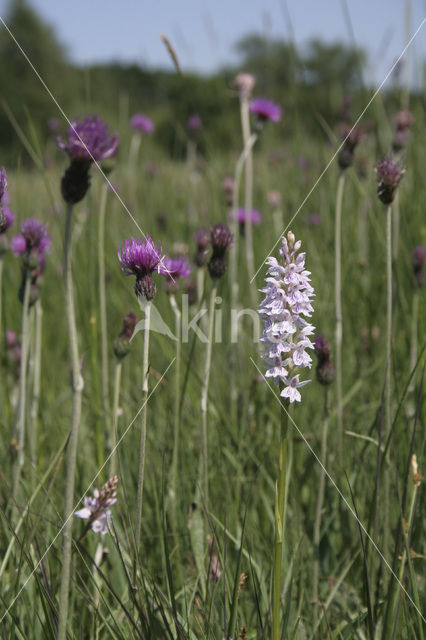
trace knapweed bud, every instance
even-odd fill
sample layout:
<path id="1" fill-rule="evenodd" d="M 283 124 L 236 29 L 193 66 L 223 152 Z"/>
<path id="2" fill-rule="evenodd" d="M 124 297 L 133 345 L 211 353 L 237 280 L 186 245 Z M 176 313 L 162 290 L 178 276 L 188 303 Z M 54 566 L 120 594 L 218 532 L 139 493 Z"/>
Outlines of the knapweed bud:
<path id="1" fill-rule="evenodd" d="M 135 285 L 135 292 L 138 297 L 144 298 L 148 301 L 152 301 L 156 294 L 156 285 L 152 276 L 150 273 L 144 275 L 137 278 Z"/>
<path id="2" fill-rule="evenodd" d="M 233 202 L 234 194 L 235 182 L 231 175 L 226 175 L 222 182 L 222 187 L 225 197 L 226 205 L 231 206 Z"/>
<path id="3" fill-rule="evenodd" d="M 316 355 L 318 359 L 318 364 L 316 370 L 317 379 L 320 384 L 327 385 L 331 384 L 334 380 L 335 376 L 335 370 L 330 358 L 330 344 L 323 334 L 318 334 L 314 341 L 314 347 Z"/>
<path id="4" fill-rule="evenodd" d="M 239 92 L 240 98 L 250 98 L 251 94 L 256 83 L 254 76 L 248 73 L 240 72 L 235 78 L 235 84 Z"/>
<path id="5" fill-rule="evenodd" d="M 396 190 L 400 182 L 404 175 L 405 171 L 402 167 L 400 161 L 396 163 L 392 155 L 389 157 L 385 157 L 376 165 L 375 170 L 378 183 L 377 192 L 379 198 L 386 206 L 392 203 L 394 199 Z"/>
<path id="6" fill-rule="evenodd" d="M 195 233 L 194 237 L 196 246 L 196 252 L 194 258 L 194 262 L 197 267 L 202 267 L 206 264 L 207 260 L 207 250 L 210 243 L 210 236 L 208 231 L 203 228 L 199 228 Z"/>
<path id="7" fill-rule="evenodd" d="M 212 247 L 213 253 L 208 264 L 208 268 L 210 275 L 213 279 L 217 279 L 223 276 L 227 268 L 226 259 L 226 253 L 233 243 L 234 238 L 228 226 L 221 223 L 211 228 L 210 238 Z"/>
<path id="8" fill-rule="evenodd" d="M 357 126 L 351 127 L 345 125 L 342 132 L 342 136 L 344 140 L 343 145 L 338 155 L 338 163 L 341 170 L 345 170 L 353 164 L 354 158 L 354 151 L 363 139 L 365 134 L 361 128 Z"/>
<path id="9" fill-rule="evenodd" d="M 89 161 L 79 159 L 75 160 L 72 160 L 69 166 L 66 170 L 61 180 L 61 193 L 64 200 L 67 204 L 74 205 L 81 201 L 85 196 L 90 186 L 90 177 L 89 172 L 91 164 Z"/>
<path id="10" fill-rule="evenodd" d="M 129 353 L 130 347 L 130 340 L 133 334 L 135 326 L 136 326 L 137 318 L 136 314 L 133 312 L 128 313 L 123 320 L 123 329 L 114 342 L 114 351 L 115 355 L 119 360 L 125 357 Z"/>
<path id="11" fill-rule="evenodd" d="M 413 274 L 417 284 L 419 287 L 423 285 L 424 279 L 424 266 L 426 259 L 426 246 L 422 246 L 420 245 L 415 248 L 412 255 Z"/>

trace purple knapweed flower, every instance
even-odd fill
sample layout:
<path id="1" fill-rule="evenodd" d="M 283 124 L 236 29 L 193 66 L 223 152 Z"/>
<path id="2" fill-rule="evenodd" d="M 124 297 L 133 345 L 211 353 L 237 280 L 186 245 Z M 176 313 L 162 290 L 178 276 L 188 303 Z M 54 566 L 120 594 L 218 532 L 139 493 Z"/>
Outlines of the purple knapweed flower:
<path id="1" fill-rule="evenodd" d="M 419 287 L 423 285 L 424 279 L 424 265 L 426 261 L 426 246 L 418 245 L 414 250 L 412 256 L 413 274 L 417 284 Z"/>
<path id="2" fill-rule="evenodd" d="M 392 155 L 389 157 L 385 157 L 376 165 L 375 170 L 378 184 L 377 193 L 380 200 L 387 205 L 393 202 L 396 190 L 400 182 L 404 175 L 405 171 L 402 167 L 401 161 L 397 162 L 396 163 Z"/>
<path id="3" fill-rule="evenodd" d="M 117 134 L 109 135 L 108 127 L 98 115 L 92 115 L 80 120 L 76 119 L 71 122 L 67 130 L 68 142 L 63 142 L 59 136 L 57 140 L 58 146 L 69 155 L 71 162 L 61 181 L 61 190 L 64 200 L 69 204 L 76 204 L 84 198 L 90 186 L 89 170 L 92 162 L 102 162 L 115 157 L 118 147 L 119 139 Z"/>
<path id="4" fill-rule="evenodd" d="M 156 245 L 147 233 L 145 239 L 138 240 L 133 237 L 125 241 L 123 246 L 118 251 L 118 258 L 121 264 L 122 271 L 127 275 L 136 275 L 135 291 L 137 296 L 141 296 L 150 302 L 155 296 L 156 290 L 156 286 L 152 276 L 153 271 L 161 272 L 162 249 L 161 245 Z"/>
<path id="5" fill-rule="evenodd" d="M 307 220 L 308 224 L 312 226 L 320 226 L 322 222 L 322 220 L 321 216 L 317 213 L 313 213 L 309 215 L 308 214 Z"/>
<path id="6" fill-rule="evenodd" d="M 250 112 L 256 115 L 261 124 L 265 123 L 266 121 L 277 122 L 281 120 L 282 111 L 280 106 L 273 102 L 262 97 L 254 98 L 250 103 Z"/>
<path id="7" fill-rule="evenodd" d="M 9 201 L 9 195 L 6 190 L 7 186 L 7 175 L 3 166 L 0 171 L 0 235 L 6 232 L 9 227 L 13 224 L 15 217 L 7 205 Z M 7 240 L 3 239 L 0 243 L 0 255 L 2 255 L 7 248 Z"/>
<path id="8" fill-rule="evenodd" d="M 244 208 L 240 208 L 236 211 L 231 211 L 229 215 L 229 220 L 232 221 L 238 220 L 236 221 L 241 224 L 245 224 L 247 218 L 246 211 Z M 251 224 L 256 226 L 260 224 L 261 220 L 261 215 L 258 210 L 252 209 L 250 215 Z"/>
<path id="9" fill-rule="evenodd" d="M 131 127 L 137 132 L 144 134 L 149 134 L 153 133 L 154 129 L 154 123 L 150 118 L 143 114 L 138 113 L 133 115 L 130 121 Z"/>
<path id="10" fill-rule="evenodd" d="M 107 534 L 109 524 L 111 520 L 111 513 L 109 507 L 113 505 L 117 502 L 117 492 L 118 476 L 113 476 L 103 486 L 101 490 L 95 489 L 93 493 L 93 497 L 84 497 L 84 508 L 74 513 L 76 517 L 88 520 L 86 528 L 87 530 L 90 526 L 94 532 L 103 535 Z"/>
<path id="11" fill-rule="evenodd" d="M 13 253 L 17 256 L 23 256 L 29 268 L 35 269 L 40 264 L 44 264 L 45 255 L 49 250 L 51 242 L 50 236 L 47 232 L 46 226 L 42 224 L 36 219 L 31 218 L 24 221 L 21 225 L 19 234 L 12 238 L 10 246 Z"/>
<path id="12" fill-rule="evenodd" d="M 172 292 L 177 291 L 179 279 L 185 278 L 189 276 L 192 270 L 188 260 L 185 256 L 181 256 L 174 258 L 167 256 L 164 259 L 161 270 L 161 274 L 165 276 L 167 285 L 167 291 Z"/>
<path id="13" fill-rule="evenodd" d="M 314 327 L 306 321 L 304 317 L 310 317 L 313 311 L 311 300 L 315 293 L 310 283 L 310 272 L 305 270 L 305 253 L 298 254 L 301 246 L 300 240 L 296 242 L 293 233 L 289 232 L 287 238 L 283 237 L 280 251 L 281 261 L 271 256 L 266 261 L 269 266 L 266 279 L 266 285 L 261 291 L 266 295 L 260 306 L 259 313 L 264 323 L 263 333 L 260 339 L 262 346 L 262 357 L 267 366 L 265 377 L 272 377 L 275 384 L 280 384 L 280 395 L 291 403 L 301 401 L 299 388 L 307 384 L 309 380 L 300 381 L 300 369 L 311 367 L 312 361 L 306 350 L 315 348 L 309 337 L 314 333 Z"/>
<path id="14" fill-rule="evenodd" d="M 202 122 L 200 116 L 197 114 L 193 114 L 188 118 L 187 125 L 188 129 L 192 132 L 196 132 L 200 130 L 202 126 Z"/>
<path id="15" fill-rule="evenodd" d="M 226 270 L 226 254 L 232 245 L 234 240 L 234 237 L 228 226 L 220 223 L 211 228 L 210 239 L 213 253 L 208 264 L 208 268 L 211 278 L 216 279 L 222 277 Z"/>
<path id="16" fill-rule="evenodd" d="M 87 116 L 81 120 L 73 119 L 67 129 L 68 142 L 63 142 L 59 136 L 57 140 L 59 148 L 63 150 L 70 156 L 71 160 L 82 160 L 90 162 L 96 161 L 99 162 L 114 157 L 118 148 L 119 138 L 117 134 L 109 135 L 108 126 L 96 113 L 95 115 Z"/>

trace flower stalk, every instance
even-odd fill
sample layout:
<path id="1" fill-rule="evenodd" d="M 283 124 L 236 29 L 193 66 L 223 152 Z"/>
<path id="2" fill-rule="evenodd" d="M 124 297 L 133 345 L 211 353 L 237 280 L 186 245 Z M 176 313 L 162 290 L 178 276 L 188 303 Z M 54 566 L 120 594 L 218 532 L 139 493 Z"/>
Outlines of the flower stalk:
<path id="1" fill-rule="evenodd" d="M 104 419 L 109 421 L 110 412 L 109 401 L 109 371 L 107 341 L 107 324 L 106 303 L 105 280 L 105 259 L 104 255 L 105 235 L 105 218 L 108 189 L 108 183 L 102 184 L 98 223 L 98 256 L 99 288 L 100 319 L 101 333 L 101 356 L 102 370 L 101 374 L 102 386 L 102 404 Z"/>
<path id="2" fill-rule="evenodd" d="M 82 397 L 84 382 L 81 373 L 76 322 L 75 315 L 72 270 L 72 220 L 73 208 L 72 204 L 67 204 L 66 211 L 64 247 L 64 264 L 65 304 L 72 371 L 72 419 L 68 449 L 66 473 L 65 506 L 64 512 L 65 520 L 63 531 L 62 569 L 60 590 L 58 636 L 58 640 L 65 640 L 69 603 L 69 592 L 72 545 L 72 517 L 74 505 L 75 476 L 79 431 L 81 415 Z"/>

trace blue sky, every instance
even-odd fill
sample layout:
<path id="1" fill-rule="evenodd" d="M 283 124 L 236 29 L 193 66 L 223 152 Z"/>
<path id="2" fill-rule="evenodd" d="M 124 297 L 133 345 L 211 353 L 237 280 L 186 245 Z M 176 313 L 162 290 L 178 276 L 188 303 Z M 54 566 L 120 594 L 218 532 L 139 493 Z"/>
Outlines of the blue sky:
<path id="1" fill-rule="evenodd" d="M 345 12 L 346 5 L 356 42 L 368 50 L 370 60 L 367 77 L 374 82 L 380 82 L 403 48 L 406 40 L 405 11 L 407 0 L 216 0 L 212 2 L 202 0 L 27 0 L 56 30 L 60 39 L 67 47 L 71 59 L 80 64 L 110 60 L 133 61 L 150 66 L 170 68 L 171 62 L 158 34 L 164 33 L 173 44 L 183 69 L 210 72 L 222 65 L 236 61 L 233 45 L 237 39 L 250 32 L 258 32 L 285 38 L 292 32 L 297 45 L 304 46 L 311 37 L 320 37 L 327 41 L 352 41 Z M 426 22 L 410 49 L 412 77 L 419 74 L 421 60 L 426 59 Z M 408 0 L 411 10 L 411 35 L 417 29 L 426 14 L 426 0 Z M 5 20 L 10 0 L 0 0 L 0 14 Z"/>

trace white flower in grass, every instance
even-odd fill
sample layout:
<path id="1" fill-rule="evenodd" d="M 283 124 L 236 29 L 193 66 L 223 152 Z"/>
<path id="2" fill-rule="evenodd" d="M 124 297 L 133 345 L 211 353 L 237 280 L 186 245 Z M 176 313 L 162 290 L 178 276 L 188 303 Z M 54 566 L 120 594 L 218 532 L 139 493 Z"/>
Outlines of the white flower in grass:
<path id="1" fill-rule="evenodd" d="M 74 513 L 76 517 L 88 520 L 86 531 L 90 526 L 95 533 L 106 534 L 108 530 L 108 525 L 111 519 L 111 513 L 109 507 L 116 503 L 117 499 L 117 488 L 118 480 L 117 476 L 113 476 L 103 486 L 101 490 L 95 489 L 93 493 L 93 497 L 84 497 L 84 508 Z"/>
<path id="2" fill-rule="evenodd" d="M 293 234 L 289 232 L 287 238 L 283 237 L 280 252 L 281 260 L 279 261 L 274 257 L 269 257 L 266 262 L 269 266 L 265 281 L 266 285 L 261 291 L 266 295 L 260 306 L 259 313 L 264 323 L 263 333 L 260 339 L 262 346 L 262 357 L 267 366 L 265 377 L 272 377 L 275 383 L 282 387 L 281 396 L 288 399 L 290 403 L 302 401 L 299 388 L 307 384 L 309 380 L 299 381 L 300 369 L 312 367 L 312 359 L 306 350 L 315 348 L 309 337 L 314 333 L 314 327 L 304 319 L 310 317 L 313 312 L 311 300 L 315 293 L 310 283 L 310 272 L 305 270 L 305 253 L 299 253 L 301 242 L 296 242 Z"/>

